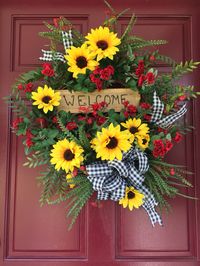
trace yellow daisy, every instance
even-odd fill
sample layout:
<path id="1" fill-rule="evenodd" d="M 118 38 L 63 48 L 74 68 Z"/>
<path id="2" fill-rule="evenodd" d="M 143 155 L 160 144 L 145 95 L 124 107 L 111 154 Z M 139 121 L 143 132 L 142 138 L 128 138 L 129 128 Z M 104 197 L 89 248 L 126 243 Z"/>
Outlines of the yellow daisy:
<path id="1" fill-rule="evenodd" d="M 68 71 L 72 72 L 74 78 L 77 78 L 78 74 L 85 74 L 87 69 L 91 70 L 91 71 L 95 69 L 95 68 L 98 64 L 98 62 L 94 60 L 95 55 L 92 55 L 92 54 L 87 47 L 87 46 L 88 45 L 84 44 L 80 47 L 76 47 L 72 46 L 71 48 L 66 50 L 67 55 L 65 55 L 65 57 L 69 66 Z"/>
<path id="2" fill-rule="evenodd" d="M 132 134 L 130 139 L 131 143 L 134 141 L 135 137 L 141 136 L 143 135 L 147 135 L 145 134 L 149 133 L 149 128 L 147 124 L 146 123 L 142 123 L 141 119 L 139 117 L 138 119 L 134 118 L 130 118 L 130 119 L 125 122 L 126 123 L 121 123 L 121 124 L 125 129 L 126 127 L 128 131 Z"/>
<path id="3" fill-rule="evenodd" d="M 139 147 L 143 150 L 147 148 L 149 144 L 150 138 L 151 137 L 147 134 L 145 135 L 140 135 L 142 136 L 138 135 L 137 138 L 137 143 Z"/>
<path id="4" fill-rule="evenodd" d="M 34 100 L 33 105 L 38 105 L 38 109 L 43 109 L 44 113 L 47 113 L 48 111 L 52 111 L 54 106 L 59 106 L 61 98 L 60 93 L 61 92 L 55 92 L 52 88 L 47 86 L 48 85 L 44 85 L 44 88 L 39 86 L 37 90 L 37 92 L 32 92 L 32 94 L 31 98 Z"/>
<path id="5" fill-rule="evenodd" d="M 134 207 L 138 209 L 143 203 L 144 195 L 142 194 L 137 190 L 133 187 L 127 187 L 126 189 L 126 193 L 124 198 L 119 201 L 119 204 L 124 206 L 122 207 L 124 208 L 128 207 L 130 211 L 132 211 Z"/>
<path id="6" fill-rule="evenodd" d="M 55 165 L 55 169 L 59 171 L 61 169 L 65 170 L 66 172 L 67 173 L 74 170 L 74 166 L 75 167 L 79 168 L 84 159 L 82 155 L 83 151 L 83 149 L 73 141 L 70 142 L 66 139 L 64 139 L 57 142 L 57 143 L 53 145 L 53 149 L 51 150 L 51 154 L 50 154 L 52 158 L 51 158 L 50 162 Z"/>
<path id="7" fill-rule="evenodd" d="M 114 160 L 116 157 L 118 160 L 122 160 L 122 152 L 124 152 L 128 151 L 131 147 L 131 145 L 129 141 L 130 136 L 130 132 L 120 131 L 120 125 L 117 125 L 116 127 L 112 124 L 110 124 L 108 128 L 104 128 L 103 127 L 102 132 L 97 132 L 97 137 L 95 138 L 91 141 L 92 147 L 96 152 L 97 153 L 96 157 L 101 159 L 104 160 Z"/>
<path id="8" fill-rule="evenodd" d="M 113 59 L 113 55 L 114 55 L 120 50 L 115 46 L 118 46 L 121 42 L 122 41 L 118 38 L 116 33 L 111 32 L 109 28 L 100 26 L 100 27 L 94 30 L 95 29 L 91 29 L 91 33 L 89 33 L 86 37 L 86 39 L 89 41 L 85 42 L 89 45 L 89 49 L 96 55 L 97 55 L 97 61 L 99 61 L 103 58 L 109 57 L 112 61 Z"/>

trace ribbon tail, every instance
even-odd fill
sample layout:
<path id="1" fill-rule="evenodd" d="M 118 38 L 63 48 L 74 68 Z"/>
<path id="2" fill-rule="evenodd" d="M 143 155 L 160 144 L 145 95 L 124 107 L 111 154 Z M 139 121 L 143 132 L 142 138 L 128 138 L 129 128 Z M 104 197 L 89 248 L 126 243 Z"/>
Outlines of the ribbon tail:
<path id="1" fill-rule="evenodd" d="M 159 225 L 163 225 L 162 220 L 160 216 L 156 211 L 154 207 L 149 208 L 149 206 L 145 204 L 143 204 L 143 207 L 147 213 L 149 217 L 153 227 L 154 227 L 156 223 L 159 223 Z"/>
<path id="2" fill-rule="evenodd" d="M 163 127 L 161 128 L 166 128 L 170 126 L 172 124 L 178 119 L 184 115 L 187 111 L 186 106 L 186 104 L 185 104 L 178 110 L 179 111 L 166 117 L 156 122 L 157 125 Z"/>
<path id="3" fill-rule="evenodd" d="M 160 223 L 158 224 L 162 225 L 162 220 L 160 216 L 155 209 L 155 205 L 156 207 L 158 204 L 155 199 L 154 195 L 150 192 L 148 188 L 146 188 L 143 184 L 139 189 L 144 195 L 146 199 L 144 202 L 144 204 L 142 206 L 146 211 L 148 215 L 153 226 L 155 226 L 156 223 Z"/>

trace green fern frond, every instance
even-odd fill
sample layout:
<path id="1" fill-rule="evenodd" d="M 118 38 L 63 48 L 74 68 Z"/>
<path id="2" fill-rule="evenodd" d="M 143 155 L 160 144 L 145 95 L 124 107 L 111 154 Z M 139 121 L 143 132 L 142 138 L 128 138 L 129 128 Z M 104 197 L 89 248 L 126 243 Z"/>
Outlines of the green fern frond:
<path id="1" fill-rule="evenodd" d="M 197 68 L 200 63 L 200 62 L 195 62 L 192 60 L 188 61 L 184 62 L 186 63 L 181 62 L 181 63 L 176 65 L 173 69 L 172 72 L 172 78 L 176 79 L 179 78 L 183 75 L 190 72 L 194 72 L 192 71 Z"/>
<path id="2" fill-rule="evenodd" d="M 138 41 L 127 44 L 126 43 L 121 45 L 121 47 L 120 51 L 124 52 L 125 51 L 127 50 L 129 44 L 131 47 L 134 51 L 140 49 L 147 47 L 154 46 L 163 45 L 167 43 L 165 40 L 150 40 L 146 41 L 144 40 L 142 41 Z"/>
<path id="3" fill-rule="evenodd" d="M 158 54 L 156 55 L 156 59 L 161 61 L 167 64 L 167 65 L 174 66 L 176 65 L 176 61 L 169 57 L 164 55 Z"/>
<path id="4" fill-rule="evenodd" d="M 81 146 L 85 149 L 83 150 L 90 150 L 90 142 L 86 135 L 86 133 L 84 129 L 84 126 L 80 126 L 78 130 L 79 134 L 79 138 Z"/>

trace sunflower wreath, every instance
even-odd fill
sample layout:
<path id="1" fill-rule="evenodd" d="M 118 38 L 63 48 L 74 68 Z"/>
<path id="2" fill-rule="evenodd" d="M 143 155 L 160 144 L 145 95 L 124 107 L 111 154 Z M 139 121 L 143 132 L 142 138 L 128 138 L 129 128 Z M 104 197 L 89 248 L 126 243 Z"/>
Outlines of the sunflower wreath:
<path id="1" fill-rule="evenodd" d="M 176 122 L 187 112 L 186 105 L 187 101 L 197 97 L 198 93 L 193 91 L 194 87 L 179 85 L 177 81 L 185 74 L 194 70 L 199 63 L 191 61 L 178 64 L 170 58 L 160 54 L 155 47 L 165 44 L 165 40 L 145 40 L 131 34 L 132 28 L 137 20 L 133 14 L 127 27 L 120 38 L 116 32 L 118 19 L 126 10 L 119 14 L 106 2 L 109 9 L 108 17 L 99 28 L 93 29 L 85 36 L 78 32 L 66 18 L 62 17 L 53 19 L 53 24 L 44 23 L 50 31 L 40 33 L 40 36 L 50 39 L 50 50 L 43 50 L 40 60 L 44 61 L 40 67 L 21 75 L 13 87 L 12 95 L 8 97 L 8 101 L 18 116 L 12 123 L 12 128 L 17 136 L 24 135 L 23 143 L 27 160 L 24 165 L 30 167 L 45 165 L 45 170 L 38 179 L 43 187 L 40 200 L 41 204 L 54 204 L 67 201 L 68 212 L 66 216 L 71 217 L 70 229 L 74 223 L 80 212 L 91 196 L 95 193 L 97 203 L 101 200 L 113 200 L 131 211 L 140 207 L 144 208 L 148 215 L 152 224 L 158 223 L 162 225 L 162 219 L 154 207 L 169 208 L 168 198 L 178 195 L 185 196 L 179 188 L 193 186 L 184 176 L 189 173 L 182 167 L 165 162 L 165 156 L 174 146 L 181 141 L 184 135 L 191 127 Z M 161 61 L 171 67 L 171 72 L 162 74 L 155 68 Z"/>

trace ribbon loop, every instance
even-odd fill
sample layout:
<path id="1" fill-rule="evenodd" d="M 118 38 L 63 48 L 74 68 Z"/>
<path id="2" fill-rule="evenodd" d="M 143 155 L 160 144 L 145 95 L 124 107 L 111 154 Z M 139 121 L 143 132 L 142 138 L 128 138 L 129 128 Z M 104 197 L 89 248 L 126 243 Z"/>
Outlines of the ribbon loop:
<path id="1" fill-rule="evenodd" d="M 42 49 L 43 56 L 39 57 L 40 60 L 47 61 L 62 61 L 64 64 L 66 61 L 63 53 L 59 52 L 57 52 L 45 50 Z M 71 29 L 67 32 L 63 31 L 61 32 L 62 36 L 63 44 L 65 50 L 69 48 L 73 45 L 73 38 Z"/>
<path id="2" fill-rule="evenodd" d="M 143 206 L 149 216 L 153 226 L 157 222 L 162 225 L 161 219 L 154 207 L 158 204 L 157 203 L 153 195 L 143 184 L 145 178 L 143 174 L 147 171 L 149 167 L 148 160 L 146 154 L 135 147 L 132 147 L 128 152 L 123 154 L 123 157 L 122 161 L 115 160 L 107 162 L 100 162 L 91 164 L 86 166 L 86 169 L 88 173 L 87 177 L 93 185 L 93 189 L 97 192 L 97 198 L 100 200 L 104 200 L 111 199 L 117 201 L 125 197 L 126 187 L 129 186 L 133 186 L 144 194 L 145 200 L 142 206 Z"/>
<path id="3" fill-rule="evenodd" d="M 155 90 L 153 97 L 153 113 L 152 115 L 151 122 L 153 122 L 157 125 L 163 128 L 166 128 L 173 124 L 176 120 L 183 116 L 187 111 L 185 103 L 178 111 L 163 118 L 162 117 L 164 109 L 164 102 L 163 104 L 158 96 L 157 95 Z"/>

